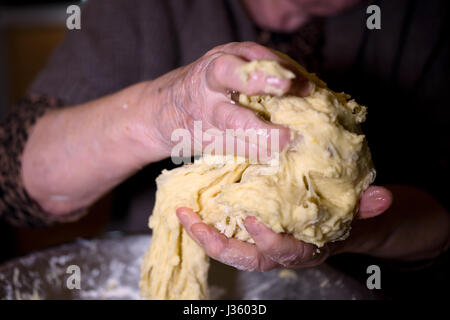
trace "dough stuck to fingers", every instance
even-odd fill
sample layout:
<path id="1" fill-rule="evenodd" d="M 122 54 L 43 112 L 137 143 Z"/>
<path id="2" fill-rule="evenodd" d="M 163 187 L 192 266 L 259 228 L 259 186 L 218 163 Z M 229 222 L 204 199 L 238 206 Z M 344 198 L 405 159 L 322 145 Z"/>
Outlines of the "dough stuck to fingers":
<path id="1" fill-rule="evenodd" d="M 142 262 L 140 287 L 142 296 L 149 299 L 204 299 L 208 297 L 207 276 L 209 263 L 207 255 L 189 236 L 183 228 L 175 214 L 178 207 L 189 207 L 199 214 L 204 222 L 216 228 L 226 236 L 249 242 L 253 241 L 245 229 L 243 221 L 248 216 L 253 216 L 275 231 L 291 234 L 297 239 L 322 247 L 325 243 L 346 239 L 350 230 L 350 224 L 358 209 L 359 200 L 363 192 L 374 181 L 375 173 L 366 141 L 359 124 L 365 121 L 366 107 L 359 105 L 346 94 L 330 91 L 324 82 L 297 65 L 298 73 L 305 77 L 313 84 L 310 95 L 306 97 L 265 95 L 261 96 L 239 95 L 240 104 L 262 114 L 273 123 L 290 128 L 292 141 L 290 146 L 278 154 L 278 160 L 267 164 L 255 164 L 247 159 L 206 155 L 192 164 L 183 166 L 170 171 L 164 170 L 157 180 L 158 188 L 155 205 L 149 224 L 153 231 L 151 245 Z M 293 78 L 293 73 L 285 69 L 276 62 L 268 60 L 257 60 L 244 65 L 239 71 L 243 79 L 248 79 L 251 73 L 256 71 L 289 79 Z"/>

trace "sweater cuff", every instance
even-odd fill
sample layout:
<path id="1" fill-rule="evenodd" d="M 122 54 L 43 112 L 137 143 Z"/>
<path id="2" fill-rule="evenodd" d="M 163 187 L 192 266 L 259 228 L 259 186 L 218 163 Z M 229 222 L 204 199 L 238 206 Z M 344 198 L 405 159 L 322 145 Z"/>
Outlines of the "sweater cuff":
<path id="1" fill-rule="evenodd" d="M 0 218 L 3 218 L 10 223 L 16 226 L 27 227 L 38 227 L 77 220 L 87 212 L 87 207 L 62 216 L 55 216 L 43 210 L 37 202 L 30 197 L 25 188 L 21 177 L 22 155 L 31 129 L 39 117 L 43 116 L 47 111 L 63 107 L 62 101 L 43 95 L 29 95 L 20 101 L 14 109 L 2 122 L 0 126 Z"/>

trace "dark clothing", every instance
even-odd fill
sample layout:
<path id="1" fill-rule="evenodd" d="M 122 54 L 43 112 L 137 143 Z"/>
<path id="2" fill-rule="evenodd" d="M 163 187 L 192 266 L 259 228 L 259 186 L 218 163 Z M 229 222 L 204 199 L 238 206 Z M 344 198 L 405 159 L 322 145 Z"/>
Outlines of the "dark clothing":
<path id="1" fill-rule="evenodd" d="M 359 102 L 369 106 L 369 116 L 365 128 L 378 174 L 377 183 L 408 183 L 425 187 L 449 208 L 448 187 L 443 183 L 449 179 L 449 110 L 446 99 L 449 69 L 448 5 L 447 1 L 380 1 L 382 16 L 381 30 L 368 30 L 365 25 L 367 2 L 335 17 L 314 21 L 292 34 L 277 34 L 259 30 L 253 24 L 238 0 L 220 1 L 198 0 L 181 1 L 177 0 L 163 1 L 118 0 L 114 1 L 97 0 L 88 2 L 82 10 L 82 30 L 68 32 L 63 44 L 56 50 L 47 66 L 30 88 L 30 93 L 50 97 L 61 102 L 57 105 L 27 100 L 17 107 L 10 119 L 20 119 L 5 123 L 0 131 L 2 163 L 5 163 L 0 180 L 0 214 L 12 221 L 37 224 L 50 222 L 27 195 L 20 180 L 20 158 L 29 128 L 46 107 L 70 106 L 88 101 L 116 91 L 140 81 L 153 79 L 173 69 L 193 61 L 215 46 L 232 41 L 256 41 L 289 54 L 327 82 L 332 89 L 350 92 Z"/>
<path id="2" fill-rule="evenodd" d="M 21 160 L 24 147 L 30 130 L 38 118 L 43 115 L 46 111 L 57 108 L 62 107 L 63 103 L 54 98 L 43 95 L 30 95 L 25 98 L 16 106 L 15 111 L 8 115 L 4 122 L 0 127 L 0 216 L 6 219 L 9 223 L 19 226 L 29 226 L 34 227 L 47 225 L 58 222 L 66 222 L 73 221 L 85 214 L 86 209 L 77 210 L 65 216 L 59 217 L 50 216 L 30 197 L 24 187 L 21 175 Z"/>

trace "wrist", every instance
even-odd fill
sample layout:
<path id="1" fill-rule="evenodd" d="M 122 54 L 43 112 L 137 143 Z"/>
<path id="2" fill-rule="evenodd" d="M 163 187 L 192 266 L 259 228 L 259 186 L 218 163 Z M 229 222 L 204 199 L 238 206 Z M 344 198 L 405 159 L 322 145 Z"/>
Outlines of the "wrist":
<path id="1" fill-rule="evenodd" d="M 119 145 L 124 147 L 125 154 L 134 161 L 136 166 L 143 167 L 149 163 L 161 160 L 170 156 L 170 145 L 162 138 L 158 129 L 160 125 L 159 120 L 159 107 L 161 98 L 155 93 L 153 81 L 145 81 L 132 86 L 119 93 L 117 105 L 119 110 L 116 125 L 119 132 L 117 140 Z"/>

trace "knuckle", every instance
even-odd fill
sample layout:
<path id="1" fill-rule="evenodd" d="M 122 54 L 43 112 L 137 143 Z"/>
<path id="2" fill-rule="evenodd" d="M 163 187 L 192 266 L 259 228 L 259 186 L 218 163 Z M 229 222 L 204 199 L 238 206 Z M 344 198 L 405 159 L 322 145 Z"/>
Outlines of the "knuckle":
<path id="1" fill-rule="evenodd" d="M 224 253 L 226 253 L 227 252 L 228 244 L 223 240 L 215 236 L 214 236 L 209 243 L 206 244 L 206 250 L 208 255 L 214 258 L 218 258 L 223 257 Z"/>
<path id="2" fill-rule="evenodd" d="M 258 53 L 263 54 L 269 52 L 269 50 L 265 47 L 259 44 L 252 42 L 251 42 L 247 45 L 248 49 L 249 49 L 255 53 Z"/>
<path id="3" fill-rule="evenodd" d="M 214 76 L 215 74 L 216 79 L 220 79 L 227 73 L 231 58 L 231 56 L 227 54 L 222 54 L 214 59 L 212 62 L 212 69 Z"/>
<path id="4" fill-rule="evenodd" d="M 246 46 L 246 50 L 251 54 L 252 59 L 261 59 L 271 57 L 275 57 L 275 54 L 274 54 L 267 48 L 259 44 L 253 42 L 249 42 Z"/>
<path id="5" fill-rule="evenodd" d="M 233 41 L 235 42 L 230 42 L 224 45 L 223 44 L 223 49 L 228 51 L 232 51 L 236 49 L 238 47 L 243 44 L 243 42 L 239 42 Z"/>
<path id="6" fill-rule="evenodd" d="M 301 257 L 295 253 L 290 253 L 292 254 L 283 255 L 279 256 L 277 262 L 283 266 L 287 267 L 288 266 L 293 265 L 297 265 L 301 263 L 302 261 Z"/>
<path id="7" fill-rule="evenodd" d="M 266 238 L 266 239 L 263 243 L 263 252 L 268 253 L 271 257 L 275 257 L 281 255 L 285 246 L 283 239 L 283 238 L 279 237 L 281 236 L 277 234 L 272 236 Z"/>
<path id="8" fill-rule="evenodd" d="M 274 269 L 276 265 L 276 263 L 272 260 L 271 259 L 264 256 L 265 255 L 259 255 L 257 261 L 257 270 L 262 272 L 266 272 Z"/>
<path id="9" fill-rule="evenodd" d="M 316 249 L 317 247 L 311 244 L 302 244 L 304 243 L 297 245 L 297 250 L 299 258 L 299 259 L 304 260 L 302 261 L 313 259 L 316 254 Z"/>
<path id="10" fill-rule="evenodd" d="M 207 56 L 215 54 L 222 52 L 227 51 L 232 48 L 237 46 L 241 42 L 230 42 L 220 45 L 217 46 L 207 51 L 204 55 L 205 56 Z"/>
<path id="11" fill-rule="evenodd" d="M 202 77 L 206 80 L 206 86 L 212 86 L 211 89 L 219 89 L 215 87 L 221 83 L 223 79 L 226 74 L 230 55 L 226 54 L 222 52 L 218 52 L 204 59 L 205 60 L 202 64 L 202 69 L 197 71 L 205 76 Z"/>
<path id="12" fill-rule="evenodd" d="M 205 56 L 209 56 L 221 51 L 222 49 L 223 51 L 224 45 L 219 45 L 221 46 L 217 46 L 207 51 L 204 55 Z"/>
<path id="13" fill-rule="evenodd" d="M 189 71 L 189 75 L 192 76 L 196 76 L 203 73 L 205 68 L 208 64 L 209 59 L 205 58 L 202 58 L 198 60 L 197 59 L 196 63 L 193 63 L 192 66 Z"/>
<path id="14" fill-rule="evenodd" d="M 247 110 L 242 109 L 242 110 L 235 108 L 230 108 L 230 110 L 226 112 L 224 121 L 225 119 L 226 128 L 224 129 L 229 129 L 240 128 L 244 129 L 244 130 L 250 127 L 251 127 L 252 121 L 251 117 L 245 112 Z"/>
<path id="15" fill-rule="evenodd" d="M 171 91 L 171 100 L 179 107 L 185 108 L 194 102 L 198 100 L 198 89 L 201 85 L 201 77 L 202 63 L 193 63 L 190 67 L 185 69 L 179 76 L 176 80 L 173 87 Z"/>
<path id="16" fill-rule="evenodd" d="M 255 49 L 260 47 L 264 47 L 260 45 L 255 42 L 249 41 L 244 41 L 246 42 L 241 42 L 240 45 L 242 47 L 244 47 L 248 49 Z"/>
<path id="17" fill-rule="evenodd" d="M 249 41 L 244 41 L 246 42 L 236 42 L 228 43 L 228 44 L 224 46 L 224 50 L 238 55 L 242 54 L 247 55 L 249 55 L 254 58 L 262 57 L 266 56 L 271 53 L 271 51 L 265 47 L 257 43 Z"/>

